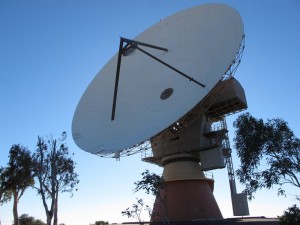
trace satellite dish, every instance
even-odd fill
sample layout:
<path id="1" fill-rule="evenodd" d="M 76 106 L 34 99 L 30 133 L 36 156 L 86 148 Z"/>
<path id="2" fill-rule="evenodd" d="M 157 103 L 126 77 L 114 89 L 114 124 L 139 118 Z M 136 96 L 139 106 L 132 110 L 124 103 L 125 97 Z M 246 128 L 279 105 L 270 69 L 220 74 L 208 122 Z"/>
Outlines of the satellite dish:
<path id="1" fill-rule="evenodd" d="M 119 54 L 115 54 L 93 79 L 81 98 L 75 112 L 72 125 L 72 133 L 75 143 L 82 149 L 90 153 L 104 155 L 118 152 L 148 140 L 179 120 L 189 112 L 201 101 L 222 78 L 234 61 L 244 35 L 243 24 L 239 13 L 229 6 L 221 4 L 209 4 L 191 8 L 172 15 L 160 21 L 143 32 L 132 40 L 121 38 Z M 116 90 L 116 76 L 117 64 L 119 68 L 118 86 Z M 112 108 L 115 104 L 115 111 L 112 116 Z M 154 56 L 158 61 L 148 56 Z"/>
<path id="2" fill-rule="evenodd" d="M 225 4 L 209 4 L 191 8 L 177 13 L 166 18 L 146 30 L 132 40 L 121 37 L 119 50 L 101 70 L 90 84 L 81 98 L 74 114 L 72 132 L 75 143 L 84 150 L 97 155 L 119 157 L 123 154 L 129 155 L 144 149 L 151 145 L 152 155 L 141 160 L 164 167 L 163 177 L 164 181 L 158 192 L 151 217 L 151 222 L 174 221 L 185 221 L 201 219 L 222 218 L 222 214 L 212 193 L 214 180 L 206 177 L 203 171 L 225 167 L 225 161 L 228 168 L 233 206 L 236 215 L 249 215 L 246 196 L 236 192 L 231 156 L 231 151 L 228 139 L 225 116 L 247 108 L 244 90 L 232 76 L 238 66 L 243 50 L 244 33 L 242 20 L 238 12 Z M 218 129 L 212 129 L 215 122 L 219 122 Z M 235 210 L 242 205 L 246 206 L 241 210 Z"/>

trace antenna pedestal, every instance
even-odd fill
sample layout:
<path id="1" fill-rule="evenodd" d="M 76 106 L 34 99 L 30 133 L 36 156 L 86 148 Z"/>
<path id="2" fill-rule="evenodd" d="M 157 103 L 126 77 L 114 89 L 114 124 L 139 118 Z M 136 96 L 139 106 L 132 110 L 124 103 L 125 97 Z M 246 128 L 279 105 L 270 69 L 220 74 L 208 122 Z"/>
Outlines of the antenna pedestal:
<path id="1" fill-rule="evenodd" d="M 202 171 L 199 171 L 200 167 L 198 163 L 193 161 L 178 161 L 166 165 L 164 171 L 164 177 L 165 181 L 159 188 L 159 192 L 156 198 L 151 218 L 151 222 L 176 221 L 188 221 L 200 219 L 215 219 L 222 218 L 221 212 L 213 195 L 214 180 L 205 177 Z"/>
<path id="2" fill-rule="evenodd" d="M 168 135 L 159 137 L 152 139 L 152 149 L 154 155 L 163 154 L 161 160 L 161 164 L 164 168 L 163 177 L 165 182 L 159 187 L 159 192 L 156 198 L 151 219 L 152 222 L 174 221 L 188 221 L 200 219 L 215 219 L 222 218 L 221 212 L 213 195 L 214 179 L 206 178 L 199 163 L 201 159 L 198 151 L 186 151 L 190 149 L 199 148 L 201 143 L 205 143 L 209 141 L 203 136 L 201 134 L 206 127 L 206 117 L 201 115 L 194 123 L 183 130 L 175 139 Z"/>

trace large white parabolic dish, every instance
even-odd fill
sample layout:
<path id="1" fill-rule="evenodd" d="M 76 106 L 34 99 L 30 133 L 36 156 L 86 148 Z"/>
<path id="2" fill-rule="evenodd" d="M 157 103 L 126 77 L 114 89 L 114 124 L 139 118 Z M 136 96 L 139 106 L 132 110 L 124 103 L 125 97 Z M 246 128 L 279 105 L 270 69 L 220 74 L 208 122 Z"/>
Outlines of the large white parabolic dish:
<path id="1" fill-rule="evenodd" d="M 181 118 L 198 104 L 218 82 L 231 65 L 240 46 L 244 34 L 242 20 L 238 12 L 229 6 L 221 4 L 208 4 L 190 8 L 172 15 L 160 21 L 137 36 L 134 40 L 169 49 L 166 52 L 140 46 L 148 52 L 205 85 L 205 88 L 198 85 L 137 50 L 130 56 L 123 56 L 122 60 L 116 107 L 115 119 L 111 121 L 111 116 L 118 54 L 114 55 L 95 77 L 86 90 L 80 100 L 75 112 L 72 125 L 72 133 L 75 143 L 83 150 L 96 154 L 107 154 L 119 151 L 151 138 Z M 160 99 L 161 93 L 168 88 L 173 88 L 173 94 L 165 100 Z"/>

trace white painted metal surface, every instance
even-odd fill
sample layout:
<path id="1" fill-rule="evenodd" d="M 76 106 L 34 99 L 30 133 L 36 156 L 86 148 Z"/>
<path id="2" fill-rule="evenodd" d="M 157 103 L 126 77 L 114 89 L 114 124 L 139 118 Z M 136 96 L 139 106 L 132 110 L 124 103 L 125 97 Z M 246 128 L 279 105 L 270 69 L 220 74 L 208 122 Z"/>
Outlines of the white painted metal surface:
<path id="1" fill-rule="evenodd" d="M 111 121 L 111 115 L 118 54 L 114 55 L 110 61 L 103 67 L 90 84 L 81 98 L 75 112 L 72 125 L 72 134 L 75 142 L 81 149 L 95 154 L 117 152 L 123 149 L 134 145 L 150 138 L 166 128 L 182 117 L 200 102 L 222 77 L 233 61 L 238 50 L 244 33 L 242 20 L 238 12 L 226 5 L 220 4 L 208 4 L 194 7 L 169 16 L 146 30 L 134 39 L 138 41 L 167 48 L 168 52 L 161 51 L 139 46 L 169 64 L 204 84 L 204 88 L 192 82 L 137 50 L 131 55 L 122 58 L 121 70 L 116 108 L 115 120 Z M 173 88 L 173 94 L 165 100 L 160 99 L 160 94 L 168 88 Z"/>

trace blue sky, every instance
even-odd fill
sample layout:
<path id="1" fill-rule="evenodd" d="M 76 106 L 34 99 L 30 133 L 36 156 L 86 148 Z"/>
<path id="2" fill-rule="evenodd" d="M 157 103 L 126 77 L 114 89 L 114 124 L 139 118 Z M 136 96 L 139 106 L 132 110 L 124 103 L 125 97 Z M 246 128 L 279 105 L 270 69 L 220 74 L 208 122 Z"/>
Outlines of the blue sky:
<path id="1" fill-rule="evenodd" d="M 7 155 L 12 144 L 22 144 L 34 150 L 38 135 L 44 136 L 51 134 L 58 137 L 63 130 L 69 134 L 67 141 L 70 150 L 75 153 L 74 159 L 77 163 L 77 171 L 80 176 L 79 189 L 71 199 L 67 194 L 61 195 L 59 201 L 59 222 L 69 225 L 87 225 L 98 220 L 107 220 L 111 222 L 121 222 L 129 220 L 121 216 L 121 212 L 134 202 L 136 197 L 143 197 L 150 202 L 154 198 L 141 193 L 133 194 L 134 182 L 141 178 L 140 173 L 146 169 L 158 173 L 162 172 L 161 168 L 142 162 L 139 154 L 125 158 L 118 162 L 113 159 L 103 159 L 80 150 L 71 138 L 71 124 L 74 111 L 82 94 L 95 75 L 118 50 L 120 36 L 132 38 L 161 19 L 176 12 L 195 5 L 213 2 L 227 3 L 239 11 L 243 19 L 246 38 L 246 47 L 242 61 L 235 76 L 245 88 L 248 104 L 248 110 L 253 116 L 265 119 L 279 117 L 285 119 L 299 138 L 300 134 L 299 116 L 300 112 L 299 76 L 300 66 L 300 2 L 296 0 L 235 0 L 229 1 L 173 0 L 121 1 L 113 0 L 107 1 L 77 0 L 29 1 L 0 0 L 0 98 L 1 110 L 0 125 L 0 165 L 5 166 L 8 160 Z M 295 203 L 293 196 L 297 190 L 287 186 L 287 198 L 277 197 L 276 190 L 259 191 L 249 204 L 251 216 L 276 216 L 282 214 L 283 210 Z M 225 218 L 232 216 L 229 188 L 226 169 L 213 171 L 215 180 L 215 197 Z M 33 190 L 28 190 L 21 199 L 19 205 L 19 214 L 25 213 L 45 221 L 45 215 L 41 200 Z M 11 202 L 0 207 L 0 216 L 2 225 L 10 225 L 13 219 Z M 230 131 L 230 138 L 234 138 L 233 122 L 238 115 L 232 115 L 227 120 Z M 239 163 L 238 158 L 234 157 L 234 166 L 237 170 Z M 238 185 L 238 191 L 242 191 L 242 186 Z"/>

